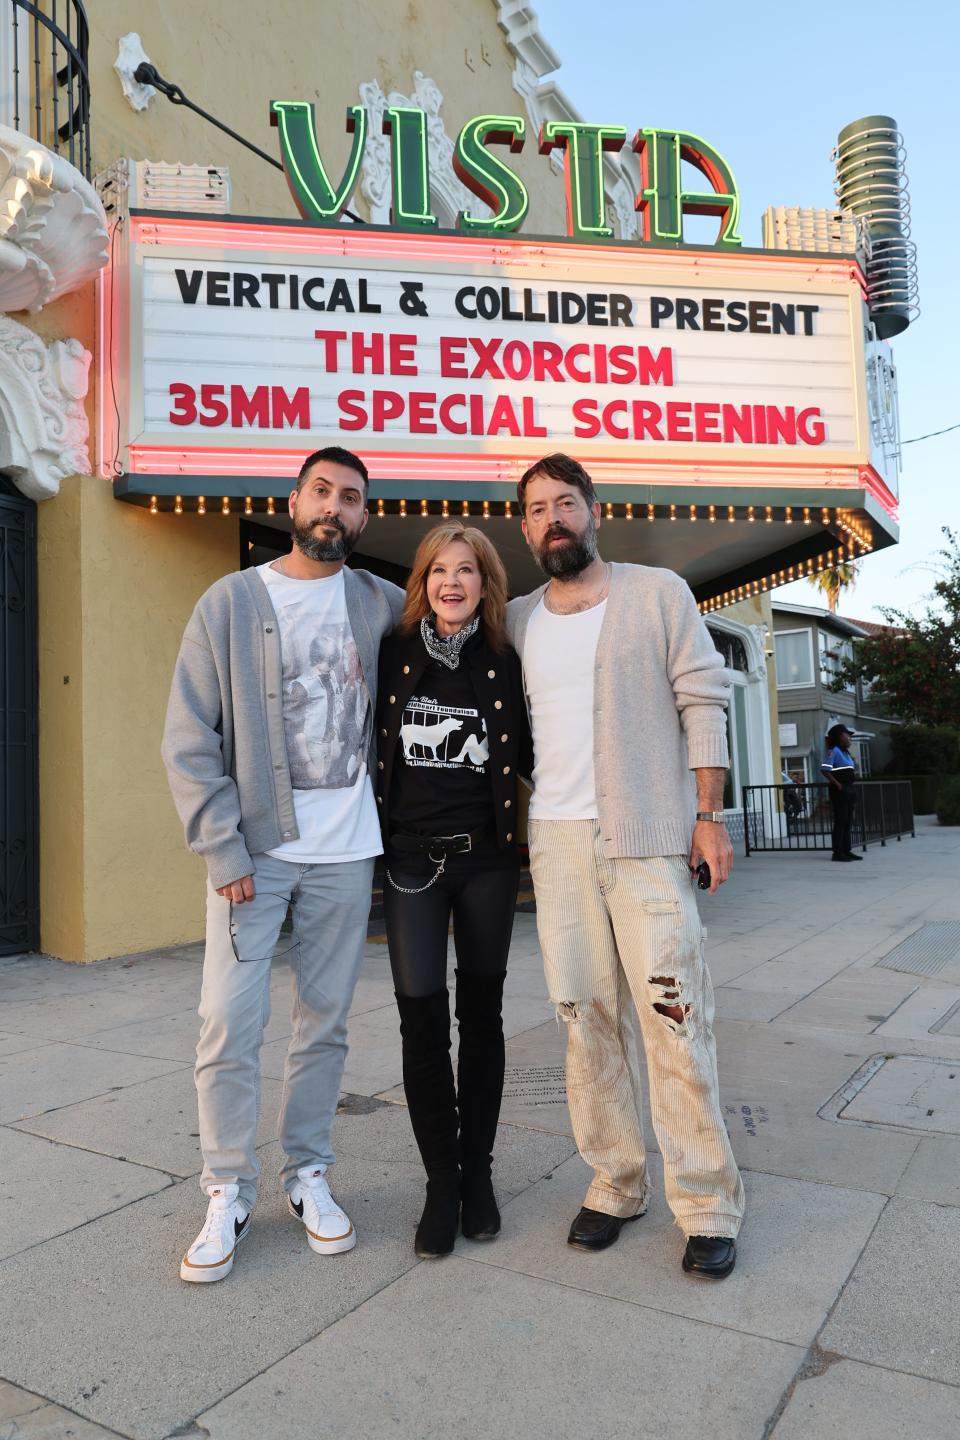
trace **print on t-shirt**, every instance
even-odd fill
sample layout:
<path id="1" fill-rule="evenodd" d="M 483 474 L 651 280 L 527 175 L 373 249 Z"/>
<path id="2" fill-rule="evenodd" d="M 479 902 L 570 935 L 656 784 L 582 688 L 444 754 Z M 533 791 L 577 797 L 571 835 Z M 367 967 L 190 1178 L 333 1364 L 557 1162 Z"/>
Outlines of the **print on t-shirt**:
<path id="1" fill-rule="evenodd" d="M 283 636 L 284 703 L 283 708 L 286 744 L 293 788 L 299 790 L 348 788 L 354 786 L 362 773 L 368 746 L 369 707 L 357 649 L 349 623 L 334 623 L 311 629 L 291 627 Z"/>
<path id="2" fill-rule="evenodd" d="M 489 758 L 489 746 L 485 721 L 475 708 L 460 708 L 442 704 L 428 697 L 412 697 L 404 709 L 400 733 L 405 761 L 408 765 L 435 768 L 467 768 L 482 774 Z"/>

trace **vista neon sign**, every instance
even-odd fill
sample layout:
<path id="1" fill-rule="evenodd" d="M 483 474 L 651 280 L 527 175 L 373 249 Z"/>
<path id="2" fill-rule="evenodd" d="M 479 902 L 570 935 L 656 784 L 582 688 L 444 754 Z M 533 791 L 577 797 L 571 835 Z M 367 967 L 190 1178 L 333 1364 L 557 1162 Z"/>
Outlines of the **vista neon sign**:
<path id="1" fill-rule="evenodd" d="M 738 248 L 739 195 L 729 164 L 708 142 L 686 132 L 643 128 L 631 140 L 640 162 L 641 186 L 635 204 L 641 216 L 641 244 L 661 246 L 682 244 L 685 215 L 717 216 L 719 226 L 716 248 Z M 520 116 L 488 115 L 475 116 L 461 128 L 454 150 L 453 167 L 464 186 L 491 209 L 491 215 L 458 214 L 457 229 L 464 234 L 495 236 L 519 231 L 529 210 L 529 197 L 526 185 L 497 150 L 515 154 L 524 149 L 527 122 Z M 352 138 L 351 152 L 338 182 L 331 179 L 320 150 L 313 103 L 277 99 L 271 103 L 271 123 L 278 128 L 283 166 L 300 215 L 314 223 L 336 223 L 355 189 L 368 133 L 368 117 L 364 106 L 348 106 L 345 125 Z M 568 236 L 583 241 L 609 239 L 615 233 L 607 223 L 603 171 L 604 154 L 619 152 L 628 141 L 625 127 L 549 120 L 540 127 L 537 141 L 540 154 L 562 151 L 566 185 L 566 218 Z M 383 130 L 391 140 L 392 192 L 391 225 L 399 230 L 426 231 L 438 228 L 438 218 L 431 212 L 427 117 L 419 107 L 391 106 L 384 111 Z M 697 191 L 684 188 L 683 161 L 700 173 L 709 188 Z"/>

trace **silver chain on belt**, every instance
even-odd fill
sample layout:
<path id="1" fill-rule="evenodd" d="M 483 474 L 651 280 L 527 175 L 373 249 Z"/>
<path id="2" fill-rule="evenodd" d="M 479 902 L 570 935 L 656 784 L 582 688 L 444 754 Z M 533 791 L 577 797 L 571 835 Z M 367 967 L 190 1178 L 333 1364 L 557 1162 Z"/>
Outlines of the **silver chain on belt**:
<path id="1" fill-rule="evenodd" d="M 438 865 L 438 869 L 431 879 L 422 887 L 406 887 L 398 884 L 393 878 L 388 867 L 385 872 L 390 885 L 400 893 L 411 895 L 419 894 L 432 887 L 445 871 L 446 855 L 442 855 L 438 862 L 428 851 L 430 859 Z"/>

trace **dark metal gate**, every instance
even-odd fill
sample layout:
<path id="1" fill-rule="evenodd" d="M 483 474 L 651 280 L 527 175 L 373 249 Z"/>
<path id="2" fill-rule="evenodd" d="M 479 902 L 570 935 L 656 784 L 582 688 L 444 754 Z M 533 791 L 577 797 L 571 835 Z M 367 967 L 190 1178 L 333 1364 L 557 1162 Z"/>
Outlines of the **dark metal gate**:
<path id="1" fill-rule="evenodd" d="M 36 578 L 36 507 L 0 476 L 0 956 L 39 948 L 38 754 L 37 619 Z"/>

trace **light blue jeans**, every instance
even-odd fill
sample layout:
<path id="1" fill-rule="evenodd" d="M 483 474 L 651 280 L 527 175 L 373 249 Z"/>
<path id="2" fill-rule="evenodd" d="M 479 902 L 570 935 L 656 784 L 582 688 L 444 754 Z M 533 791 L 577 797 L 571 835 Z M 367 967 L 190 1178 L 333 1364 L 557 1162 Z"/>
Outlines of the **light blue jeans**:
<path id="1" fill-rule="evenodd" d="M 329 864 L 299 864 L 261 854 L 254 856 L 255 899 L 239 906 L 218 895 L 208 881 L 206 946 L 199 1013 L 202 1021 L 195 1071 L 203 1168 L 200 1183 L 204 1191 L 214 1184 L 238 1184 L 240 1200 L 252 1210 L 256 1202 L 259 1171 L 255 1143 L 260 1107 L 260 1047 L 270 1012 L 271 957 L 279 938 L 292 978 L 292 1033 L 286 1058 L 278 1133 L 285 1157 L 280 1177 L 288 1190 L 302 1165 L 334 1163 L 331 1132 L 347 1050 L 347 1017 L 363 956 L 371 899 L 373 859 Z M 293 907 L 295 935 L 280 935 L 289 903 Z"/>

